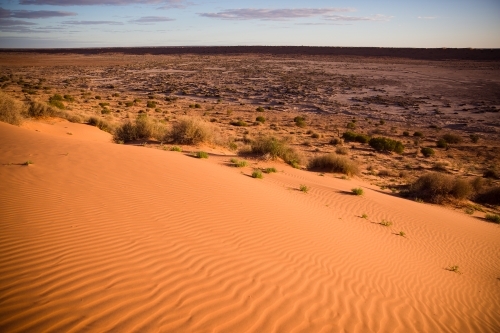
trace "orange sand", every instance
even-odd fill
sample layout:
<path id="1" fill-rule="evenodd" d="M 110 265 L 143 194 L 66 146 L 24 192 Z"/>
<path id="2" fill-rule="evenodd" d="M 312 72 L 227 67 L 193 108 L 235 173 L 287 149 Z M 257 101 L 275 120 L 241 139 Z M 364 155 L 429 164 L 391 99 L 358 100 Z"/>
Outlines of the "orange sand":
<path id="1" fill-rule="evenodd" d="M 231 158 L 226 156 L 200 160 L 175 152 L 112 144 L 109 135 L 89 126 L 59 122 L 55 125 L 28 124 L 24 129 L 0 122 L 0 332 L 78 332 L 82 331 L 195 332 L 500 332 L 500 227 L 442 207 L 418 203 L 394 197 L 358 180 L 345 180 L 294 169 L 275 163 L 280 172 L 264 176 L 262 180 L 250 178 L 251 168 L 235 169 L 222 164 Z M 350 189 L 361 186 L 366 194 L 361 197 L 350 195 Z M 297 190 L 301 183 L 312 188 L 307 195 Z M 463 275 L 445 269 L 452 265 L 458 265 Z M 393 221 L 391 228 L 377 224 L 383 219 Z M 407 233 L 407 238 L 395 235 L 401 230 Z M 19 165 L 28 160 L 35 162 L 29 166 Z M 359 218 L 365 212 L 369 219 Z"/>

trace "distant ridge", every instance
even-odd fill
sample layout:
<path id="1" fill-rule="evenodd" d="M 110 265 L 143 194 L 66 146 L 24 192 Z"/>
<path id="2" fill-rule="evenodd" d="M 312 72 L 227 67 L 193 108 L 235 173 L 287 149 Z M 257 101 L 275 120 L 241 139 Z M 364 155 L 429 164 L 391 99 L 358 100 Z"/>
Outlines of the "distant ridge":
<path id="1" fill-rule="evenodd" d="M 12 52 L 56 54 L 69 53 L 75 54 L 90 55 L 108 53 L 119 53 L 133 55 L 140 55 L 144 54 L 159 55 L 202 54 L 210 55 L 253 54 L 286 55 L 303 55 L 336 56 L 380 57 L 403 58 L 427 60 L 500 60 L 500 49 L 447 48 L 388 48 L 366 47 L 317 47 L 295 46 L 182 46 L 176 47 L 120 47 L 98 48 L 70 48 L 38 49 L 0 49 L 1 53 Z"/>

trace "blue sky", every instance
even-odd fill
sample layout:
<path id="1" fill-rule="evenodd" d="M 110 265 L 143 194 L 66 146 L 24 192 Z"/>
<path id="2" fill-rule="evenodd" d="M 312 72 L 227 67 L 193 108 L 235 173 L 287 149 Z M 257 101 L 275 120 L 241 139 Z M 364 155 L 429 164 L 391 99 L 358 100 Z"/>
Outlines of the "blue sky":
<path id="1" fill-rule="evenodd" d="M 0 0 L 0 47 L 40 48 L 45 47 L 172 46 L 203 45 L 287 45 L 332 46 L 415 47 L 455 47 L 500 48 L 500 0 L 419 0 L 380 0 L 337 1 L 317 0 L 302 1 L 290 0 L 244 1 L 232 0 L 20 0 Z"/>

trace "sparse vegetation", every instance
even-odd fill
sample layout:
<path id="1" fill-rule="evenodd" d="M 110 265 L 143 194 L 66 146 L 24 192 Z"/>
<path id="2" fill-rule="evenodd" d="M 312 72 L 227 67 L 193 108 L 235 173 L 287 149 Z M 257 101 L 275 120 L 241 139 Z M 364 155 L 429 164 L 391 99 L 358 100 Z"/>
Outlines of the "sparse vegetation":
<path id="1" fill-rule="evenodd" d="M 492 222 L 499 224 L 500 224 L 500 215 L 494 214 L 486 214 L 485 217 L 486 220 Z"/>
<path id="2" fill-rule="evenodd" d="M 359 174 L 359 169 L 356 163 L 348 158 L 331 153 L 329 154 L 313 158 L 309 163 L 308 168 L 315 171 L 321 171 L 337 173 L 342 173 L 351 176 Z"/>
<path id="3" fill-rule="evenodd" d="M 158 141 L 163 141 L 166 135 L 166 129 L 164 125 L 160 123 L 156 120 L 151 118 L 145 114 L 141 114 L 136 118 L 135 123 L 129 121 L 125 123 L 121 126 L 117 128 L 114 134 L 114 142 L 128 142 L 138 140 L 145 140 L 154 139 Z"/>
<path id="4" fill-rule="evenodd" d="M 114 131 L 114 127 L 108 122 L 102 119 L 100 119 L 96 117 L 90 117 L 88 121 L 88 124 L 92 126 L 98 127 L 101 130 L 105 131 L 109 133 L 113 133 Z"/>
<path id="5" fill-rule="evenodd" d="M 364 192 L 362 188 L 354 188 L 350 191 L 354 194 L 358 196 L 360 196 L 364 194 Z"/>
<path id="6" fill-rule="evenodd" d="M 173 124 L 172 130 L 170 134 L 170 139 L 174 142 L 180 144 L 196 144 L 205 143 L 209 144 L 211 143 L 215 143 L 216 139 L 216 135 L 215 128 L 201 119 L 185 117 L 178 120 L 180 121 Z"/>
<path id="7" fill-rule="evenodd" d="M 464 140 L 459 135 L 451 133 L 447 133 L 442 136 L 442 138 L 446 143 L 451 144 L 459 144 Z"/>
<path id="8" fill-rule="evenodd" d="M 456 273 L 461 274 L 461 272 L 459 270 L 459 266 L 455 265 L 451 266 L 448 269 L 448 270 Z"/>
<path id="9" fill-rule="evenodd" d="M 367 143 L 370 141 L 370 136 L 363 134 L 356 133 L 352 132 L 344 132 L 342 136 L 345 141 L 347 142 L 352 141 L 352 142 Z"/>
<path id="10" fill-rule="evenodd" d="M 473 187 L 467 180 L 453 177 L 453 176 L 436 173 L 428 173 L 418 178 L 410 187 L 408 195 L 413 198 L 418 198 L 422 200 L 434 203 L 441 203 L 446 200 L 451 198 L 458 199 L 465 199 L 470 197 L 473 193 Z"/>
<path id="11" fill-rule="evenodd" d="M 263 177 L 261 170 L 255 169 L 252 173 L 252 178 L 262 179 Z"/>
<path id="12" fill-rule="evenodd" d="M 261 116 L 257 116 L 259 117 L 256 117 L 256 121 L 261 123 L 265 123 L 266 120 L 265 117 Z"/>
<path id="13" fill-rule="evenodd" d="M 8 95 L 0 91 L 0 121 L 8 123 L 14 125 L 20 125 L 23 119 L 22 115 L 25 111 L 25 105 L 21 102 L 14 99 Z"/>
<path id="14" fill-rule="evenodd" d="M 299 187 L 299 190 L 302 192 L 307 193 L 309 191 L 309 187 L 303 184 L 302 183 Z"/>
<path id="15" fill-rule="evenodd" d="M 269 168 L 264 168 L 262 171 L 267 174 L 271 173 L 275 173 L 278 171 L 273 167 L 267 167 Z"/>
<path id="16" fill-rule="evenodd" d="M 405 148 L 402 142 L 388 138 L 384 137 L 376 137 L 378 138 L 373 138 L 369 140 L 369 145 L 377 151 L 380 152 L 394 152 L 398 154 L 402 154 Z"/>
<path id="17" fill-rule="evenodd" d="M 289 146 L 289 145 L 286 141 L 278 139 L 274 137 L 259 137 L 251 143 L 251 152 L 262 156 L 267 155 L 271 158 L 274 159 L 280 158 L 287 163 L 293 166 L 295 164 L 299 164 L 302 159 L 296 150 Z"/>
<path id="18" fill-rule="evenodd" d="M 247 161 L 243 160 L 239 160 L 235 158 L 233 158 L 229 161 L 233 164 L 233 166 L 241 168 L 242 167 L 246 167 L 248 165 Z"/>
<path id="19" fill-rule="evenodd" d="M 23 165 L 28 166 L 32 164 L 34 164 L 31 160 L 27 160 L 27 161 L 23 163 Z"/>
<path id="20" fill-rule="evenodd" d="M 361 215 L 361 218 L 367 219 L 368 217 L 368 215 L 364 213 L 364 214 Z"/>
<path id="21" fill-rule="evenodd" d="M 195 157 L 201 159 L 208 159 L 209 155 L 207 152 L 201 151 L 199 151 L 195 153 Z"/>
<path id="22" fill-rule="evenodd" d="M 403 231 L 401 231 L 397 234 L 402 237 L 406 237 L 406 233 Z"/>
<path id="23" fill-rule="evenodd" d="M 170 151 L 182 152 L 182 148 L 178 146 L 172 146 L 170 149 Z"/>
<path id="24" fill-rule="evenodd" d="M 383 226 L 389 227 L 393 225 L 394 224 L 390 221 L 384 219 L 379 223 Z"/>
<path id="25" fill-rule="evenodd" d="M 424 147 L 420 150 L 422 154 L 425 157 L 430 157 L 434 155 L 435 153 L 433 149 L 432 148 Z"/>

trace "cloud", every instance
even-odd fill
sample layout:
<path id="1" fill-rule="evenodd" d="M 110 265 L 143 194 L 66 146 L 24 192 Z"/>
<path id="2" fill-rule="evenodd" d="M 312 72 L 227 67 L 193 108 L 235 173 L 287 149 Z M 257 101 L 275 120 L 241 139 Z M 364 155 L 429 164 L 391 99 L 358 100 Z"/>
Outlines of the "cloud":
<path id="1" fill-rule="evenodd" d="M 146 16 L 138 19 L 132 20 L 131 20 L 128 22 L 135 23 L 141 23 L 145 24 L 150 23 L 165 22 L 169 21 L 173 21 L 175 20 L 167 17 L 157 16 Z"/>
<path id="2" fill-rule="evenodd" d="M 423 16 L 418 16 L 418 19 L 429 20 L 433 20 L 438 18 L 434 16 L 425 16 L 421 17 Z"/>
<path id="3" fill-rule="evenodd" d="M 388 16 L 380 14 L 376 14 L 376 15 L 367 16 L 363 17 L 357 16 L 332 15 L 325 16 L 325 20 L 334 21 L 344 21 L 348 22 L 357 21 L 391 21 L 389 20 L 393 18 L 393 16 Z"/>
<path id="4" fill-rule="evenodd" d="M 66 21 L 62 22 L 62 24 L 73 25 L 123 25 L 123 23 L 122 22 L 112 21 L 79 21 L 73 20 L 75 21 Z"/>
<path id="5" fill-rule="evenodd" d="M 185 0 L 20 0 L 19 3 L 23 5 L 43 5 L 66 6 L 77 6 L 100 5 L 120 5 L 143 4 L 159 4 L 166 8 L 180 8 L 183 4 Z"/>
<path id="6" fill-rule="evenodd" d="M 215 13 L 198 13 L 199 16 L 228 20 L 252 20 L 256 19 L 261 20 L 281 20 L 319 16 L 335 12 L 351 12 L 355 9 L 347 8 L 309 8 L 287 9 L 259 9 L 246 8 L 242 9 L 230 9 Z"/>
<path id="7" fill-rule="evenodd" d="M 0 18 L 4 18 L 11 17 L 15 18 L 34 19 L 57 17 L 76 16 L 77 14 L 72 12 L 56 11 L 46 11 L 42 10 L 38 11 L 22 10 L 15 10 L 11 11 L 0 7 Z"/>
<path id="8" fill-rule="evenodd" d="M 0 27 L 17 26 L 36 25 L 36 24 L 31 22 L 20 20 L 16 20 L 0 18 Z"/>

